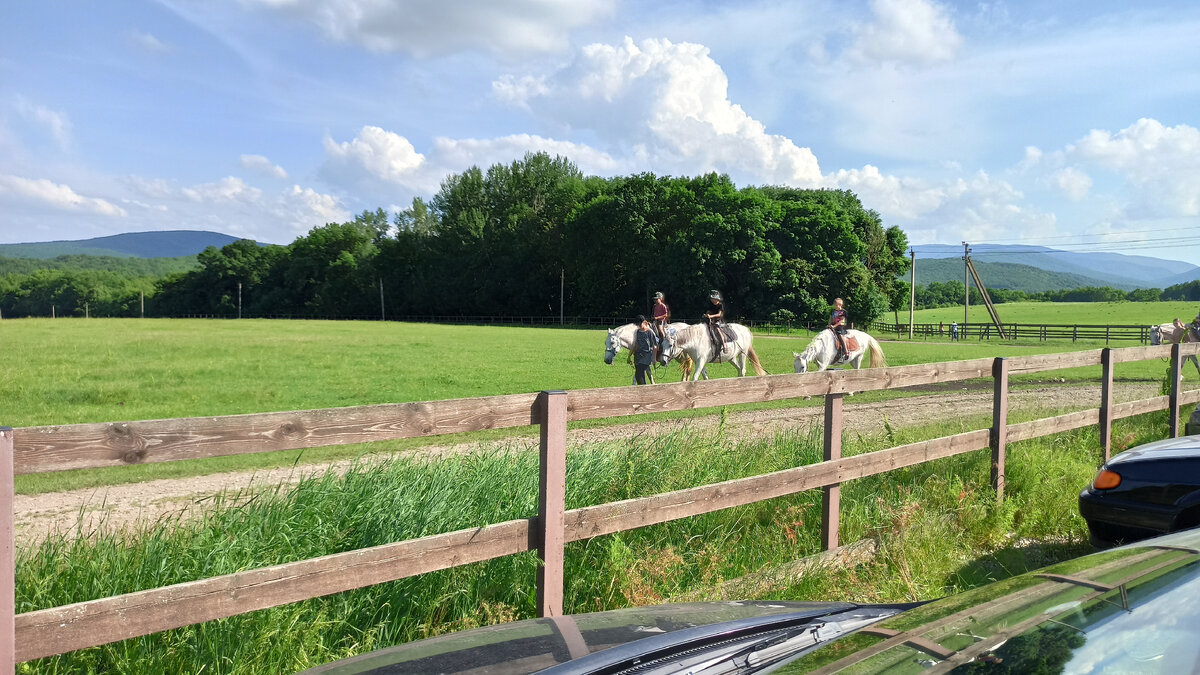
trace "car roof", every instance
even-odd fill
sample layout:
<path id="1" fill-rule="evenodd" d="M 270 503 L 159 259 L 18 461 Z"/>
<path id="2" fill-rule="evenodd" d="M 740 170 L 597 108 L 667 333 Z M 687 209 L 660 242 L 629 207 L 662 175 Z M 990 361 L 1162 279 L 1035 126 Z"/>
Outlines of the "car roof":
<path id="1" fill-rule="evenodd" d="M 1150 461 L 1174 459 L 1200 458 L 1200 436 L 1183 436 L 1178 438 L 1171 438 L 1140 445 L 1115 455 L 1108 463 L 1110 465 L 1133 461 Z"/>

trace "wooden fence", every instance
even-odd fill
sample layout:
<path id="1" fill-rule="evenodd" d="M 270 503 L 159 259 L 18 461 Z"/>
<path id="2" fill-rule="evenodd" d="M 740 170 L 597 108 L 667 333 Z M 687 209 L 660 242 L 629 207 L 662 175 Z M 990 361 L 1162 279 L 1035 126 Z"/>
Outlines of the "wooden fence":
<path id="1" fill-rule="evenodd" d="M 1004 323 L 1003 327 L 1009 339 L 1017 341 L 1078 340 L 1103 340 L 1106 344 L 1115 341 L 1134 341 L 1148 345 L 1150 338 L 1150 325 L 1046 324 L 1018 323 Z M 988 340 L 1001 338 L 992 323 L 958 323 L 958 339 Z M 912 327 L 914 339 L 951 339 L 950 323 L 913 323 Z M 894 334 L 898 337 L 907 337 L 909 333 L 909 323 L 890 323 L 882 321 L 872 321 L 865 328 L 879 337 Z"/>
<path id="2" fill-rule="evenodd" d="M 1200 390 L 1180 391 L 1181 356 L 1200 353 L 1200 343 L 974 360 L 862 370 L 845 370 L 631 387 L 622 387 L 278 413 L 10 429 L 0 427 L 0 674 L 14 672 L 16 663 L 535 549 L 543 562 L 538 579 L 538 607 L 544 617 L 562 613 L 564 547 L 567 543 L 819 488 L 823 490 L 822 544 L 827 550 L 838 546 L 840 483 L 975 450 L 991 448 L 993 489 L 1003 499 L 1006 443 L 1099 424 L 1103 459 L 1109 458 L 1113 420 L 1163 409 L 1169 410 L 1168 434 L 1178 436 L 1180 406 L 1200 401 Z M 15 615 L 13 475 L 167 461 L 422 436 L 529 425 L 540 425 L 540 505 L 536 516 Z M 636 499 L 565 510 L 565 462 L 568 422 L 805 397 L 825 396 L 824 460 L 816 464 Z M 992 427 L 849 457 L 841 457 L 842 406 L 845 393 L 992 377 L 995 386 Z M 1098 408 L 1017 424 L 1007 424 L 1008 380 L 1011 375 L 1083 366 L 1100 366 L 1102 390 Z M 1114 405 L 1112 372 L 1117 363 L 1169 357 L 1174 384 L 1169 395 Z"/>

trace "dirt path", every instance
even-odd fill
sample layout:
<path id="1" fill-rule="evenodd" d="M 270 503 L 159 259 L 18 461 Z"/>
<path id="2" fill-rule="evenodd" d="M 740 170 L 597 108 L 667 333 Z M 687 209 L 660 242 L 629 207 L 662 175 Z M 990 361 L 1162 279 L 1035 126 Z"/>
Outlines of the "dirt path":
<path id="1" fill-rule="evenodd" d="M 296 482 L 303 476 L 350 467 L 351 460 L 251 472 L 235 472 L 177 479 L 165 479 L 96 489 L 17 496 L 15 502 L 17 546 L 29 546 L 53 532 L 91 532 L 102 524 L 107 528 L 142 529 L 162 519 L 188 518 L 210 507 L 215 495 L 244 492 Z M 897 401 L 855 404 L 849 397 L 844 409 L 844 428 L 866 435 L 883 432 L 885 421 L 895 429 L 991 415 L 992 397 L 990 389 L 976 391 L 957 386 L 943 393 L 916 396 Z M 725 435 L 734 439 L 820 424 L 823 411 L 818 407 L 728 413 L 725 423 Z M 1058 384 L 1014 391 L 1010 398 L 1010 414 L 1026 410 L 1078 410 L 1096 406 L 1100 396 L 1099 386 Z M 692 430 L 713 430 L 719 422 L 717 415 L 698 418 L 657 422 L 640 422 L 600 428 L 572 430 L 568 439 L 575 444 L 673 432 L 685 427 Z M 1115 389 L 1118 403 L 1158 395 L 1158 383 L 1120 383 Z M 415 452 L 454 452 L 478 448 L 478 443 L 426 447 Z M 532 446 L 537 440 L 521 438 L 512 442 Z"/>

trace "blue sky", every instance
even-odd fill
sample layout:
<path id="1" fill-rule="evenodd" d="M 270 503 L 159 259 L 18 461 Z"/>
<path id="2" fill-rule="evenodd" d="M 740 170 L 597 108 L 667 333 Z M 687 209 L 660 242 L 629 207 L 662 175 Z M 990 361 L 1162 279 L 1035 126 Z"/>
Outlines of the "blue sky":
<path id="1" fill-rule="evenodd" d="M 568 156 L 588 175 L 727 173 L 739 184 L 848 188 L 916 243 L 1021 243 L 1150 255 L 1200 264 L 1200 11 L 1195 3 L 1041 2 L 940 3 L 929 0 L 632 3 L 615 0 L 299 0 L 19 1 L 6 5 L 0 28 L 0 242 L 76 239 L 133 231 L 200 228 L 282 244 L 324 223 L 345 221 L 364 209 L 402 210 L 416 196 L 429 198 L 446 175 L 519 158 L 528 150 Z"/>

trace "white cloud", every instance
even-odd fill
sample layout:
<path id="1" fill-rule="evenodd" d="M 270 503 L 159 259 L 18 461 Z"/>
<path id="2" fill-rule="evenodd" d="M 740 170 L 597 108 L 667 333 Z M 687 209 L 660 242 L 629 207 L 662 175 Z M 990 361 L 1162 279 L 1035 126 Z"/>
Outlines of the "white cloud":
<path id="1" fill-rule="evenodd" d="M 505 75 L 493 83 L 493 94 L 501 102 L 528 109 L 527 101 L 536 96 L 543 96 L 549 93 L 544 77 L 525 76 L 518 78 L 511 75 Z"/>
<path id="2" fill-rule="evenodd" d="M 1092 179 L 1085 173 L 1073 167 L 1067 167 L 1054 173 L 1052 177 L 1053 184 L 1069 198 L 1074 201 L 1080 201 L 1087 196 L 1092 186 Z"/>
<path id="3" fill-rule="evenodd" d="M 860 26 L 855 30 L 856 40 L 848 53 L 853 59 L 870 62 L 910 63 L 924 65 L 948 61 L 954 58 L 961 47 L 963 41 L 945 7 L 928 0 L 871 0 L 870 4 L 874 22 Z"/>
<path id="4" fill-rule="evenodd" d="M 309 188 L 302 188 L 298 185 L 293 185 L 291 189 L 282 195 L 280 203 L 284 210 L 291 214 L 290 221 L 297 232 L 304 232 L 316 225 L 334 222 L 346 222 L 352 219 L 351 214 L 343 207 L 338 199 L 332 196 L 319 193 Z"/>
<path id="5" fill-rule="evenodd" d="M 132 43 L 145 51 L 153 53 L 165 53 L 169 51 L 169 47 L 155 36 L 149 33 L 140 31 L 130 31 L 129 38 Z"/>
<path id="6" fill-rule="evenodd" d="M 235 177 L 227 177 L 215 182 L 196 185 L 182 190 L 182 194 L 193 202 L 232 202 L 255 203 L 260 202 L 262 195 L 262 191 L 246 184 L 242 179 Z"/>
<path id="7" fill-rule="evenodd" d="M 1200 129 L 1182 124 L 1169 128 L 1155 119 L 1141 119 L 1115 134 L 1102 130 L 1094 130 L 1065 151 L 1067 157 L 1118 173 L 1134 190 L 1138 208 L 1150 213 L 1172 216 L 1200 216 Z"/>
<path id="8" fill-rule="evenodd" d="M 44 179 L 30 179 L 18 176 L 0 174 L 0 195 L 9 195 L 62 210 L 87 212 L 107 216 L 126 216 L 128 212 L 104 199 L 82 196 L 75 192 L 71 187 Z"/>
<path id="9" fill-rule="evenodd" d="M 72 125 L 67 114 L 52 110 L 44 106 L 35 104 L 22 96 L 18 96 L 16 100 L 17 111 L 21 116 L 46 130 L 62 150 L 67 151 L 71 144 Z"/>
<path id="10" fill-rule="evenodd" d="M 972 240 L 978 241 L 1001 238 L 1010 239 L 1024 235 L 1045 236 L 1055 230 L 1056 216 L 1028 205 L 1023 194 L 1006 181 L 994 179 L 982 170 L 968 178 L 955 178 L 939 181 L 930 181 L 886 175 L 869 165 L 862 169 L 841 170 L 830 175 L 828 180 L 837 187 L 849 189 L 857 193 L 865 206 L 880 212 L 886 222 L 901 225 L 914 243 Z"/>
<path id="11" fill-rule="evenodd" d="M 346 168 L 357 171 L 364 171 L 372 177 L 388 182 L 405 183 L 425 163 L 425 157 L 416 151 L 411 143 L 404 137 L 375 126 L 364 126 L 353 141 L 338 143 L 328 136 L 323 140 L 327 158 L 326 165 L 336 172 Z"/>
<path id="12" fill-rule="evenodd" d="M 286 171 L 281 167 L 272 163 L 268 158 L 260 155 L 241 155 L 240 160 L 241 166 L 279 179 L 286 179 L 288 175 Z"/>
<path id="13" fill-rule="evenodd" d="M 255 4 L 289 13 L 315 25 L 325 34 L 336 41 L 356 44 L 377 52 L 404 52 L 420 56 L 451 53 L 468 49 L 485 49 L 502 55 L 560 50 L 567 46 L 570 31 L 611 15 L 615 8 L 616 0 L 509 0 L 505 2 L 480 0 L 243 0 L 248 4 Z"/>
<path id="14" fill-rule="evenodd" d="M 562 156 L 571 160 L 586 174 L 609 175 L 632 169 L 629 165 L 619 162 L 608 154 L 585 145 L 564 141 L 558 141 L 534 135 L 522 134 L 492 139 L 459 139 L 435 138 L 433 156 L 437 165 L 447 167 L 446 172 L 459 172 L 473 165 L 485 168 L 493 164 L 501 163 L 506 164 L 522 157 L 529 152 L 544 152 L 552 156 Z"/>
<path id="15" fill-rule="evenodd" d="M 767 133 L 765 127 L 728 98 L 728 78 L 703 45 L 649 39 L 637 44 L 628 37 L 619 45 L 593 44 L 584 48 L 572 63 L 551 75 L 535 79 L 541 86 L 523 88 L 512 85 L 525 79 L 502 79 L 499 86 L 511 101 L 529 107 L 535 114 L 575 129 L 592 129 L 607 143 L 646 163 L 655 170 L 693 175 L 710 171 L 728 172 L 750 181 L 803 186 L 819 185 L 821 178 L 817 160 L 808 148 L 798 147 L 787 137 Z"/>

